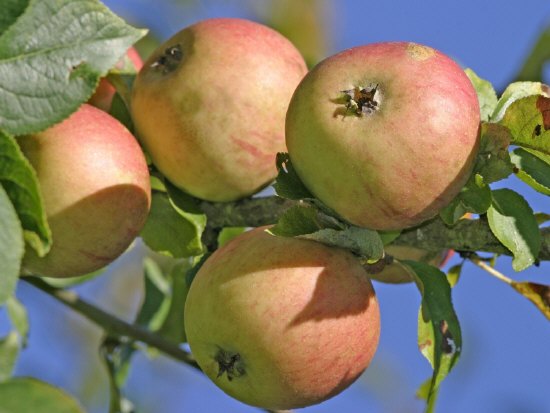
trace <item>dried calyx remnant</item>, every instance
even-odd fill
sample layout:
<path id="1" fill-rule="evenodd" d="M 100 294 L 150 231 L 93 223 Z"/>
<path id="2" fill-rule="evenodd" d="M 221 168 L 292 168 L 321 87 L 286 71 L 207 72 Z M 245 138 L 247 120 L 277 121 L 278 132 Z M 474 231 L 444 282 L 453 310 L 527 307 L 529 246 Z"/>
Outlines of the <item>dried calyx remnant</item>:
<path id="1" fill-rule="evenodd" d="M 386 266 L 391 265 L 394 261 L 394 256 L 386 254 L 382 258 L 374 262 L 370 262 L 368 259 L 360 258 L 361 263 L 368 275 L 369 274 L 377 274 L 383 271 Z"/>
<path id="2" fill-rule="evenodd" d="M 153 69 L 162 71 L 162 73 L 168 73 L 174 71 L 177 67 L 179 63 L 182 60 L 183 54 L 180 43 L 165 49 L 164 53 L 156 60 L 150 65 Z"/>
<path id="3" fill-rule="evenodd" d="M 346 114 L 350 113 L 359 117 L 365 114 L 369 115 L 380 109 L 380 92 L 378 88 L 378 84 L 374 85 L 369 87 L 359 87 L 357 86 L 352 89 L 342 91 L 346 109 Z"/>
<path id="4" fill-rule="evenodd" d="M 225 373 L 229 381 L 233 381 L 233 378 L 243 376 L 246 372 L 245 373 L 244 363 L 239 353 L 226 351 L 220 348 L 219 348 L 217 353 L 214 359 L 218 362 L 219 369 L 217 377 L 221 377 Z"/>

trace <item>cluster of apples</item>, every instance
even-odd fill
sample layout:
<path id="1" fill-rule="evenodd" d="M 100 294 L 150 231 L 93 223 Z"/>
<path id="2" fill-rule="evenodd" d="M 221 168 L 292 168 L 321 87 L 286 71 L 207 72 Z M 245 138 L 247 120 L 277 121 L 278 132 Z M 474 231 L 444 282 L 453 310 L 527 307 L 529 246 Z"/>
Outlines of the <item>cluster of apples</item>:
<path id="1" fill-rule="evenodd" d="M 215 202 L 233 201 L 256 194 L 276 177 L 275 155 L 288 150 L 294 168 L 311 193 L 351 224 L 377 230 L 395 230 L 415 226 L 436 215 L 461 190 L 471 172 L 478 145 L 479 105 L 474 87 L 454 60 L 429 47 L 412 43 L 380 43 L 353 48 L 329 57 L 308 72 L 302 56 L 288 40 L 268 27 L 242 19 L 209 19 L 185 28 L 161 45 L 143 65 L 133 86 L 130 109 L 138 138 L 159 171 L 176 186 L 198 198 Z M 272 236 L 261 227 L 240 235 L 213 253 L 200 269 L 191 286 L 185 306 L 185 328 L 191 350 L 202 370 L 226 393 L 246 403 L 270 409 L 298 408 L 321 402 L 344 390 L 367 368 L 377 348 L 380 329 L 379 307 L 370 279 L 358 259 L 349 252 L 307 240 Z M 146 218 L 150 203 L 149 173 L 139 145 L 123 126 L 101 111 L 85 104 L 73 117 L 43 133 L 19 140 L 23 150 L 37 171 L 55 244 L 46 258 L 26 257 L 27 268 L 34 273 L 61 276 L 75 275 L 101 267 L 120 254 L 137 235 Z"/>

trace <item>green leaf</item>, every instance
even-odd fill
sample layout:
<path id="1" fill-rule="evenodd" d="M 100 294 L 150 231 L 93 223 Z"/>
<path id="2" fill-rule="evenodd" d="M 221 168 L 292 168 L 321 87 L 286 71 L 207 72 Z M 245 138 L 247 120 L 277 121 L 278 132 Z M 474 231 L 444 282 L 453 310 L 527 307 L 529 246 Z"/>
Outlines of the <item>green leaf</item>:
<path id="1" fill-rule="evenodd" d="M 26 346 L 28 336 L 29 326 L 27 314 L 25 307 L 12 295 L 6 300 L 6 305 L 8 316 L 12 329 L 5 337 L 0 340 L 0 382 L 3 382 L 11 378 L 19 353 L 21 346 Z M 0 406 L 0 413 L 2 411 Z"/>
<path id="2" fill-rule="evenodd" d="M 500 242 L 511 251 L 513 255 L 512 266 L 515 271 L 520 271 L 525 269 L 534 263 L 539 253 L 541 244 L 541 237 L 537 222 L 531 208 L 522 196 L 509 189 L 500 189 L 492 192 L 492 204 L 487 213 L 488 221 L 491 230 Z"/>
<path id="3" fill-rule="evenodd" d="M 384 245 L 378 233 L 372 230 L 352 226 L 343 230 L 337 230 L 329 228 L 323 229 L 310 234 L 299 235 L 298 238 L 313 240 L 327 245 L 346 249 L 363 258 L 370 262 L 376 262 L 384 256 Z"/>
<path id="4" fill-rule="evenodd" d="M 511 285 L 514 289 L 535 304 L 538 309 L 542 312 L 544 316 L 550 320 L 550 286 L 531 282 L 517 282 L 513 281 Z"/>
<path id="5" fill-rule="evenodd" d="M 430 395 L 432 381 L 431 377 L 430 379 L 425 380 L 419 387 L 416 392 L 417 399 L 418 398 L 422 400 L 427 401 Z"/>
<path id="6" fill-rule="evenodd" d="M 538 82 L 514 82 L 507 87 L 498 101 L 494 112 L 491 117 L 491 122 L 500 123 L 508 111 L 509 107 L 515 102 L 524 98 L 530 97 L 547 96 L 548 92 L 548 87 Z"/>
<path id="7" fill-rule="evenodd" d="M 402 231 L 393 230 L 395 231 L 378 231 L 379 234 L 382 241 L 385 246 L 391 244 L 394 240 L 400 236 L 401 232 Z"/>
<path id="8" fill-rule="evenodd" d="M 539 192 L 550 196 L 550 156 L 533 150 L 521 148 L 516 148 L 511 155 L 511 161 L 517 167 L 516 175 L 517 177 Z"/>
<path id="9" fill-rule="evenodd" d="M 115 93 L 108 113 L 120 122 L 132 133 L 134 133 L 134 125 L 127 105 L 118 93 Z"/>
<path id="10" fill-rule="evenodd" d="M 312 195 L 300 179 L 293 167 L 288 153 L 278 153 L 276 159 L 276 163 L 278 171 L 278 175 L 273 186 L 279 196 L 283 198 L 294 200 L 302 200 L 307 201 L 307 204 L 312 205 L 323 213 L 333 221 L 335 225 L 342 226 L 344 221 L 337 213 Z"/>
<path id="11" fill-rule="evenodd" d="M 526 81 L 540 81 L 543 76 L 543 71 L 545 63 L 550 59 L 550 26 L 542 32 L 532 48 L 528 57 L 524 62 L 516 78 L 517 80 Z"/>
<path id="12" fill-rule="evenodd" d="M 165 181 L 165 185 L 169 198 L 171 204 L 174 209 L 192 225 L 193 232 L 189 234 L 192 238 L 189 249 L 193 250 L 193 256 L 199 255 L 203 253 L 203 249 L 201 239 L 202 234 L 206 226 L 207 219 L 206 216 L 199 205 L 199 200 L 173 186 L 170 182 Z"/>
<path id="13" fill-rule="evenodd" d="M 449 269 L 447 273 L 447 279 L 451 287 L 454 287 L 458 282 L 459 281 L 463 266 L 463 262 L 455 265 L 450 268 Z"/>
<path id="14" fill-rule="evenodd" d="M 191 286 L 192 282 L 202 266 L 210 256 L 211 254 L 212 253 L 208 252 L 199 257 L 194 257 L 193 262 L 193 266 L 186 272 L 185 276 L 186 282 L 188 286 Z"/>
<path id="15" fill-rule="evenodd" d="M 419 314 L 418 341 L 420 351 L 425 356 L 432 366 L 434 371 L 429 387 L 424 387 L 423 392 L 428 403 L 428 412 L 433 411 L 440 384 L 457 362 L 462 348 L 462 339 L 460 326 L 451 300 L 451 288 L 445 274 L 435 267 L 424 263 L 413 261 L 401 261 L 411 269 L 422 296 L 422 301 Z"/>
<path id="16" fill-rule="evenodd" d="M 127 53 L 120 58 L 116 65 L 110 68 L 108 73 L 106 77 L 110 83 L 114 86 L 117 91 L 125 90 L 127 93 L 131 91 L 131 87 L 133 83 L 138 72 L 133 61 Z M 125 100 L 128 104 L 130 102 Z M 121 97 L 125 97 L 124 95 Z"/>
<path id="17" fill-rule="evenodd" d="M 535 213 L 535 218 L 539 226 L 544 224 L 545 223 L 550 221 L 550 214 L 544 213 L 538 212 L 540 213 Z"/>
<path id="18" fill-rule="evenodd" d="M 496 93 L 491 83 L 490 82 L 479 77 L 478 78 L 477 74 L 472 70 L 468 68 L 464 70 L 467 76 L 468 76 L 474 87 L 478 96 L 478 100 L 480 105 L 481 121 L 488 121 L 495 109 L 498 101 Z"/>
<path id="19" fill-rule="evenodd" d="M 25 306 L 13 295 L 8 298 L 6 302 L 7 312 L 8 310 L 8 316 L 12 325 L 16 332 L 20 335 L 22 343 L 25 347 L 28 337 L 29 331 L 29 322 L 27 312 Z"/>
<path id="20" fill-rule="evenodd" d="M 481 175 L 487 184 L 501 180 L 509 176 L 513 171 L 513 165 L 510 160 L 508 149 L 512 138 L 509 130 L 505 127 L 497 124 L 489 123 L 482 123 L 481 128 L 480 148 L 479 149 L 473 173 Z"/>
<path id="21" fill-rule="evenodd" d="M 328 245 L 347 249 L 360 256 L 370 261 L 375 261 L 383 257 L 383 242 L 378 232 L 362 228 L 347 225 L 343 226 L 341 222 L 312 205 L 296 205 L 285 211 L 274 226 L 267 231 L 275 236 L 295 237 L 313 240 Z"/>
<path id="22" fill-rule="evenodd" d="M 509 106 L 500 124 L 506 127 L 510 130 L 512 137 L 512 143 L 523 147 L 540 151 L 550 156 L 550 98 L 543 95 L 534 95 L 516 101 Z"/>
<path id="23" fill-rule="evenodd" d="M 479 214 L 485 213 L 491 204 L 491 194 L 489 186 L 484 181 L 483 177 L 478 174 L 474 174 L 460 193 L 461 202 L 469 212 Z"/>
<path id="24" fill-rule="evenodd" d="M 24 12 L 0 37 L 0 124 L 2 129 L 14 135 L 28 134 L 42 130 L 66 118 L 93 94 L 100 77 L 105 75 L 126 52 L 128 48 L 146 33 L 128 25 L 97 0 L 31 0 Z"/>
<path id="25" fill-rule="evenodd" d="M 206 218 L 204 214 L 198 213 L 193 209 L 189 212 L 184 209 L 190 206 L 186 203 L 185 194 L 170 199 L 166 193 L 158 192 L 154 192 L 152 196 L 151 210 L 147 221 L 141 232 L 141 236 L 146 244 L 155 251 L 176 258 L 195 256 L 201 254 L 203 250 L 201 239 L 202 233 L 206 224 Z M 171 190 L 170 196 L 174 197 L 174 192 Z"/>
<path id="26" fill-rule="evenodd" d="M 15 209 L 3 187 L 0 184 L 0 284 L 0 305 L 4 304 L 14 292 L 19 275 L 21 266 L 21 262 L 24 252 L 24 248 L 23 231 Z"/>
<path id="27" fill-rule="evenodd" d="M 163 179 L 159 177 L 154 175 L 150 175 L 151 190 L 161 192 L 167 192 L 165 183 Z"/>
<path id="28" fill-rule="evenodd" d="M 313 233 L 324 227 L 318 218 L 319 212 L 315 207 L 304 205 L 297 205 L 286 210 L 280 217 L 278 221 L 274 226 L 270 228 L 268 232 L 278 236 L 291 237 L 300 235 Z"/>
<path id="29" fill-rule="evenodd" d="M 206 221 L 206 217 L 201 209 L 199 204 L 199 200 L 184 192 L 179 189 L 173 185 L 169 181 L 165 181 L 165 186 L 168 193 L 170 197 L 170 201 L 174 204 L 174 206 L 188 213 L 188 214 L 195 215 L 194 219 L 205 225 Z"/>
<path id="30" fill-rule="evenodd" d="M 49 251 L 52 241 L 51 235 L 43 205 L 37 178 L 34 170 L 23 154 L 14 138 L 0 131 L 0 182 L 6 191 L 17 211 L 24 233 L 25 241 L 36 251 L 39 256 L 43 256 Z"/>
<path id="31" fill-rule="evenodd" d="M 273 186 L 276 192 L 280 197 L 293 200 L 306 199 L 314 198 L 298 176 L 292 165 L 288 153 L 278 153 L 276 157 L 276 163 L 278 174 L 275 184 Z"/>
<path id="32" fill-rule="evenodd" d="M 267 231 L 273 234 L 281 236 L 292 237 L 305 234 L 309 234 L 323 228 L 342 229 L 349 227 L 349 225 L 344 223 L 338 219 L 326 212 L 321 205 L 304 203 L 292 207 L 286 210 L 279 218 L 278 222 Z"/>
<path id="33" fill-rule="evenodd" d="M 100 354 L 107 370 L 109 381 L 109 391 L 110 395 L 109 402 L 109 413 L 131 413 L 135 412 L 134 407 L 130 401 L 125 398 L 122 394 L 121 388 L 124 384 L 127 378 L 131 366 L 130 362 L 133 355 L 136 350 L 132 342 L 126 343 L 121 343 L 118 338 L 114 338 L 110 336 L 106 336 L 100 346 Z"/>
<path id="34" fill-rule="evenodd" d="M 111 69 L 107 77 L 110 84 L 115 88 L 116 92 L 113 98 L 109 112 L 109 114 L 119 120 L 130 132 L 134 133 L 134 125 L 131 117 L 130 110 L 131 91 L 136 75 L 135 65 L 127 54 L 125 54 L 121 61 L 119 61 L 115 67 Z"/>
<path id="35" fill-rule="evenodd" d="M 0 14 L 0 35 L 9 27 L 14 24 L 18 17 L 23 13 L 25 9 L 28 5 L 30 0 L 3 0 L 2 5 L 2 11 Z"/>
<path id="36" fill-rule="evenodd" d="M 158 331 L 165 321 L 168 314 L 172 300 L 172 289 L 171 280 L 165 276 L 158 264 L 152 258 L 144 258 L 144 297 L 134 323 L 151 331 Z M 125 410 L 125 406 L 129 406 L 129 401 L 123 397 L 121 390 L 128 378 L 132 358 L 136 350 L 134 343 L 122 341 L 118 338 L 107 336 L 101 346 L 101 353 L 109 374 L 110 386 L 110 412 L 119 413 L 132 410 Z"/>
<path id="37" fill-rule="evenodd" d="M 147 328 L 152 331 L 156 331 L 160 327 L 167 315 L 171 300 L 171 289 L 170 280 L 165 275 L 155 261 L 150 258 L 144 258 L 144 282 L 145 284 L 143 301 L 135 321 L 136 324 Z"/>
<path id="38" fill-rule="evenodd" d="M 172 268 L 169 274 L 172 284 L 172 298 L 168 312 L 161 327 L 158 331 L 164 338 L 176 344 L 179 344 L 187 341 L 185 332 L 184 315 L 184 309 L 186 300 L 190 285 L 187 279 L 187 275 L 191 268 L 189 261 L 181 261 Z"/>
<path id="39" fill-rule="evenodd" d="M 94 279 L 106 272 L 107 267 L 98 270 L 91 273 L 80 276 L 64 278 L 48 277 L 41 277 L 41 279 L 50 285 L 57 288 L 67 288 L 82 284 Z"/>
<path id="40" fill-rule="evenodd" d="M 483 182 L 483 178 L 477 174 L 476 175 L 472 175 L 460 192 L 449 205 L 440 211 L 440 215 L 443 221 L 448 225 L 453 225 L 467 213 L 483 214 L 487 211 L 491 204 L 491 192 L 490 187 Z"/>
<path id="41" fill-rule="evenodd" d="M 13 373 L 18 356 L 20 347 L 20 343 L 19 336 L 16 331 L 12 331 L 0 340 L 0 383 L 4 382 L 10 379 Z"/>
<path id="42" fill-rule="evenodd" d="M 246 227 L 224 227 L 220 232 L 218 236 L 218 247 L 221 247 L 227 243 L 234 238 L 243 233 L 246 231 Z"/>
<path id="43" fill-rule="evenodd" d="M 26 412 L 55 413 L 85 413 L 76 400 L 60 389 L 49 384 L 32 378 L 15 378 L 0 384 L 0 412 L 5 413 L 22 413 Z"/>

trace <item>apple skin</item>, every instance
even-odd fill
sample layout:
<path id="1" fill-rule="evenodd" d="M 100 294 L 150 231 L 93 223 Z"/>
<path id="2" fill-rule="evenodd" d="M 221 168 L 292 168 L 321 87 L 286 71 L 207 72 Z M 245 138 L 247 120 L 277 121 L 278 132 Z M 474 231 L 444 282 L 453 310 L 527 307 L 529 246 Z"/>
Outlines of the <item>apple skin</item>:
<path id="1" fill-rule="evenodd" d="M 235 238 L 208 258 L 191 285 L 185 307 L 185 324 L 187 337 L 193 354 L 201 368 L 213 382 L 229 395 L 247 404 L 269 409 L 286 409 L 304 407 L 321 402 L 339 393 L 353 383 L 369 364 L 377 348 L 380 329 L 379 307 L 371 282 L 362 266 L 351 253 L 308 240 L 272 236 L 260 227 Z M 220 366 L 232 359 L 235 363 L 233 368 L 220 374 Z"/>
<path id="2" fill-rule="evenodd" d="M 398 260 L 411 260 L 424 262 L 439 268 L 443 267 L 454 254 L 454 250 L 443 250 L 439 252 L 433 252 L 414 247 L 397 245 L 385 246 L 385 252 Z M 383 270 L 374 274 L 368 274 L 371 279 L 387 283 L 396 284 L 406 283 L 414 280 L 408 270 L 400 262 L 394 262 L 385 266 Z"/>
<path id="3" fill-rule="evenodd" d="M 303 58 L 294 46 L 283 36 L 268 27 L 247 20 L 230 18 L 218 18 L 201 21 L 184 29 L 160 46 L 145 63 L 134 84 L 131 102 L 131 111 L 138 137 L 151 157 L 155 165 L 174 185 L 196 197 L 210 201 L 221 202 L 232 201 L 254 194 L 272 181 L 277 173 L 275 163 L 276 153 L 286 151 L 284 129 L 286 111 L 293 91 L 307 71 Z"/>
<path id="4" fill-rule="evenodd" d="M 83 275 L 97 270 L 107 265 L 124 252 L 139 233 L 147 218 L 151 200 L 148 168 L 142 151 L 137 141 L 121 123 L 106 113 L 85 103 L 69 118 L 45 131 L 32 135 L 19 137 L 18 142 L 24 154 L 36 171 L 46 214 L 52 233 L 53 245 L 46 257 L 39 258 L 32 248 L 28 248 L 23 261 L 24 270 L 33 274 L 54 277 L 67 277 Z"/>
<path id="5" fill-rule="evenodd" d="M 440 52 L 426 46 L 402 42 L 372 44 L 349 49 L 326 59 L 313 68 L 299 85 L 290 103 L 286 120 L 286 141 L 291 161 L 298 175 L 313 194 L 349 222 L 359 226 L 379 230 L 395 230 L 415 226 L 434 216 L 456 196 L 471 174 L 479 145 L 480 110 L 476 92 L 462 69 L 452 60 Z M 371 92 L 376 86 L 376 108 L 370 111 L 366 108 L 360 115 L 345 106 L 354 88 L 364 88 Z"/>
<path id="6" fill-rule="evenodd" d="M 92 105 L 108 113 L 111 108 L 112 101 L 116 91 L 115 87 L 109 82 L 107 78 L 101 78 L 97 87 L 94 93 L 90 98 L 87 103 Z M 126 54 L 138 72 L 143 66 L 143 61 L 135 48 L 131 47 Z M 124 66 L 124 62 L 122 58 L 114 67 L 121 70 Z"/>

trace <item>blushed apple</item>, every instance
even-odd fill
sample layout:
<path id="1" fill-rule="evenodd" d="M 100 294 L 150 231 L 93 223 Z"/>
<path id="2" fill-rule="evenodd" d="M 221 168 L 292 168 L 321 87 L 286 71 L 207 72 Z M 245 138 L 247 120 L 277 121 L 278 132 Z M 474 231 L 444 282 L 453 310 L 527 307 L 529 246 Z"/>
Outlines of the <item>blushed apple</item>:
<path id="1" fill-rule="evenodd" d="M 47 217 L 52 232 L 53 246 L 46 256 L 40 258 L 28 247 L 23 263 L 25 270 L 36 275 L 55 277 L 68 277 L 86 274 L 104 267 L 124 252 L 139 233 L 146 220 L 150 205 L 150 186 L 148 168 L 139 144 L 128 130 L 118 121 L 106 113 L 85 103 L 79 110 L 61 123 L 34 135 L 18 137 L 18 144 L 36 171 Z"/>
<path id="2" fill-rule="evenodd" d="M 380 328 L 379 308 L 371 282 L 357 258 L 345 250 L 330 247 L 314 241 L 272 236 L 261 227 L 238 236 L 211 255 L 199 271 L 191 285 L 185 307 L 185 325 L 187 337 L 193 354 L 201 368 L 215 384 L 228 394 L 245 403 L 269 409 L 287 409 L 308 406 L 325 400 L 339 393 L 356 380 L 369 364 L 377 348 Z"/>
<path id="3" fill-rule="evenodd" d="M 451 59 L 435 49 L 415 43 L 391 42 L 366 45 L 346 50 L 322 61 L 305 76 L 293 96 L 286 119 L 286 143 L 294 169 L 307 187 L 315 196 L 352 224 L 377 230 L 394 230 L 415 226 L 433 217 L 457 195 L 471 174 L 479 145 L 480 111 L 476 91 L 462 69 Z"/>
<path id="4" fill-rule="evenodd" d="M 146 61 L 134 84 L 131 102 L 131 111 L 138 137 L 151 157 L 155 166 L 176 186 L 196 197 L 219 202 L 232 201 L 254 194 L 272 181 L 277 174 L 275 160 L 277 152 L 286 151 L 284 133 L 285 114 L 293 91 L 307 71 L 303 57 L 289 41 L 277 32 L 263 25 L 242 19 L 219 18 L 205 20 L 185 28 L 161 45 Z"/>

